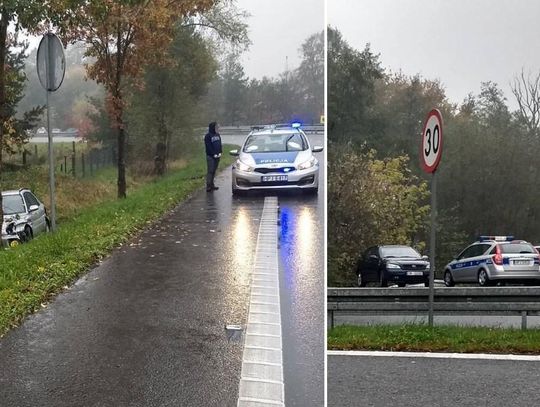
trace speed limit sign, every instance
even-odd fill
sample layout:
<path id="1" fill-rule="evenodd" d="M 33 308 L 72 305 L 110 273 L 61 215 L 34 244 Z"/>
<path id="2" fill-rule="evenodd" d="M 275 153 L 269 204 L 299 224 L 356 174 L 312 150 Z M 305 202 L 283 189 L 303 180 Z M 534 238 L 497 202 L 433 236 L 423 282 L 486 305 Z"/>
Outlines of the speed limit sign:
<path id="1" fill-rule="evenodd" d="M 422 167 L 426 173 L 434 173 L 441 159 L 442 154 L 443 140 L 442 117 L 440 111 L 437 109 L 432 109 L 429 113 L 425 122 L 422 133 L 422 139 L 420 155 Z"/>

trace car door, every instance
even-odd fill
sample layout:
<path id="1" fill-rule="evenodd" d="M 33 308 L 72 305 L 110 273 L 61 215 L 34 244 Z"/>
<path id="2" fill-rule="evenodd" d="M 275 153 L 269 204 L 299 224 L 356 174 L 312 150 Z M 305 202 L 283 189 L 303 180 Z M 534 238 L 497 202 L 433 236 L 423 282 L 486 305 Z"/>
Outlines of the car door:
<path id="1" fill-rule="evenodd" d="M 30 192 L 30 196 L 34 199 L 35 204 L 39 207 L 37 211 L 36 210 L 40 226 L 40 230 L 44 233 L 47 229 L 47 219 L 45 206 L 34 194 Z"/>
<path id="2" fill-rule="evenodd" d="M 378 247 L 370 247 L 367 252 L 365 272 L 365 277 L 366 281 L 378 281 L 379 277 L 378 275 L 378 271 L 380 264 L 380 257 Z"/>
<path id="3" fill-rule="evenodd" d="M 471 246 L 471 250 L 468 254 L 466 260 L 466 266 L 464 269 L 464 282 L 477 282 L 477 277 L 479 265 L 482 256 L 486 248 L 484 244 L 475 244 Z"/>
<path id="4" fill-rule="evenodd" d="M 477 280 L 478 272 L 480 265 L 483 261 L 484 257 L 484 253 L 488 250 L 491 245 L 483 243 L 481 244 L 477 244 L 473 246 L 473 250 L 471 254 L 469 259 L 470 267 L 467 268 L 467 272 L 466 279 L 469 282 L 476 282 Z"/>
<path id="5" fill-rule="evenodd" d="M 474 246 L 469 246 L 459 254 L 456 258 L 456 262 L 451 265 L 452 271 L 452 275 L 455 282 L 466 282 L 468 278 L 469 266 L 468 259 L 474 251 Z"/>
<path id="6" fill-rule="evenodd" d="M 30 220 L 31 218 L 34 234 L 34 235 L 38 234 L 44 231 L 46 227 L 45 210 L 44 205 L 40 203 L 38 199 L 29 191 L 24 191 L 23 196 L 27 209 L 29 212 Z M 38 209 L 31 212 L 28 210 L 32 206 L 38 206 Z"/>

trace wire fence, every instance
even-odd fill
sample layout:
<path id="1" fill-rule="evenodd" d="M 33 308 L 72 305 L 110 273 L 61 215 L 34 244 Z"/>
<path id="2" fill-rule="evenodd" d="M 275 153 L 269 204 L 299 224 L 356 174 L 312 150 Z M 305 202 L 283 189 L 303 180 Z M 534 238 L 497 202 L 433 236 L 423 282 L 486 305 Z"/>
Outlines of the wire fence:
<path id="1" fill-rule="evenodd" d="M 90 148 L 84 143 L 77 142 L 67 143 L 55 144 L 54 149 L 56 172 L 73 175 L 73 177 L 80 178 L 91 177 L 95 175 L 98 170 L 116 165 L 116 150 L 112 147 L 94 147 Z M 43 165 L 48 162 L 48 152 L 46 144 L 42 145 L 35 144 L 28 145 L 21 152 L 7 156 L 4 162 L 16 168 Z"/>

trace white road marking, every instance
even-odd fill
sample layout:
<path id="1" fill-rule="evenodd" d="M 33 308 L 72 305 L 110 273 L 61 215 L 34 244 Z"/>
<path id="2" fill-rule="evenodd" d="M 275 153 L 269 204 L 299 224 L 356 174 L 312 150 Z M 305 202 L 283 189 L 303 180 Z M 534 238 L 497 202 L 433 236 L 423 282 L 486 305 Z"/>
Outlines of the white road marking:
<path id="1" fill-rule="evenodd" d="M 536 355 L 495 354 L 473 353 L 455 353 L 433 352 L 408 352 L 386 351 L 329 351 L 327 351 L 327 356 L 352 356 L 385 357 L 423 358 L 459 359 L 471 359 L 494 360 L 523 361 L 533 361 L 540 362 L 540 356 Z"/>
<path id="2" fill-rule="evenodd" d="M 279 286 L 278 247 L 278 202 L 277 197 L 266 197 L 260 222 L 254 265 L 252 275 L 248 320 L 245 337 L 239 393 L 237 407 L 285 406 L 284 395 L 281 316 Z"/>

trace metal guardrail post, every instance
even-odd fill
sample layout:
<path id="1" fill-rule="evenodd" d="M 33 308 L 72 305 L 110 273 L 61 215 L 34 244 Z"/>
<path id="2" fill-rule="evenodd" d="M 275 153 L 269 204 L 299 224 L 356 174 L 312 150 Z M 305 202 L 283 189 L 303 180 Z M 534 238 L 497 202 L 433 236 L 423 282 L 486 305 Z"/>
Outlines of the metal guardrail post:
<path id="1" fill-rule="evenodd" d="M 526 330 L 527 328 L 527 316 L 528 312 L 526 311 L 522 311 L 521 316 L 522 317 L 521 324 L 521 328 L 522 330 Z"/>

